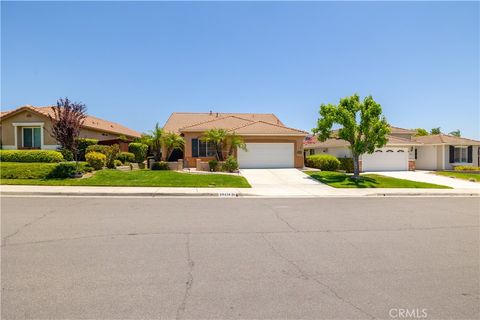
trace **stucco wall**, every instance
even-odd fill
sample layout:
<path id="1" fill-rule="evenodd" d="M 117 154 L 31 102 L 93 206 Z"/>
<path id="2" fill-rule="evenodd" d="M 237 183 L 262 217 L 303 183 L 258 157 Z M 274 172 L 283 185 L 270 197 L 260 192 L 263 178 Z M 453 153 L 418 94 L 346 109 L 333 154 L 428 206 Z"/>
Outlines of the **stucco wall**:
<path id="1" fill-rule="evenodd" d="M 419 146 L 421 147 L 417 147 L 417 157 L 415 167 L 416 165 L 416 169 L 423 170 L 436 170 L 437 168 L 437 146 Z"/>

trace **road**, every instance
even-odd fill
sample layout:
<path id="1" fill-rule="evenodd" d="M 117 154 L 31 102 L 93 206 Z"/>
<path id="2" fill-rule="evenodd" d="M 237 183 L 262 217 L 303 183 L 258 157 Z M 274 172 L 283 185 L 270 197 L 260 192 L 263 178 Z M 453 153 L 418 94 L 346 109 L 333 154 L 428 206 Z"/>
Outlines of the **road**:
<path id="1" fill-rule="evenodd" d="M 120 199 L 94 198 L 16 198 L 2 197 L 1 201 L 2 245 L 1 259 L 2 319 L 106 319 L 346 319 L 400 319 L 405 318 L 450 319 L 479 319 L 479 296 L 479 215 L 479 198 L 333 198 L 315 199 L 191 198 L 142 198 Z"/>

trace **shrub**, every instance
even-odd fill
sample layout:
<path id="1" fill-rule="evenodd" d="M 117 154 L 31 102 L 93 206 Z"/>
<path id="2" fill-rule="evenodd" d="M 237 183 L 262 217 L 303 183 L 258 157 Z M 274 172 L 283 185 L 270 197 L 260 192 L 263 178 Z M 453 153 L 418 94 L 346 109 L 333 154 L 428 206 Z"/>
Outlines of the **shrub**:
<path id="1" fill-rule="evenodd" d="M 354 171 L 354 169 L 353 158 L 339 158 L 337 159 L 341 162 L 340 163 L 339 169 L 344 170 L 348 173 L 353 173 Z"/>
<path id="2" fill-rule="evenodd" d="M 238 163 L 236 159 L 232 156 L 229 156 L 225 161 L 222 166 L 222 169 L 223 171 L 232 172 L 238 169 Z"/>
<path id="3" fill-rule="evenodd" d="M 217 171 L 218 161 L 216 160 L 211 160 L 208 162 L 210 171 Z"/>
<path id="4" fill-rule="evenodd" d="M 121 161 L 117 159 L 115 160 L 114 161 L 114 165 L 115 167 L 122 166 L 123 165 L 122 161 Z"/>
<path id="5" fill-rule="evenodd" d="M 161 161 L 159 162 L 154 162 L 152 165 L 151 170 L 170 170 L 168 163 L 169 162 Z"/>
<path id="6" fill-rule="evenodd" d="M 88 152 L 86 155 L 86 159 L 89 165 L 96 170 L 98 170 L 102 169 L 105 165 L 106 161 L 106 157 L 104 154 L 97 152 L 93 152 Z"/>
<path id="7" fill-rule="evenodd" d="M 60 162 L 64 160 L 62 155 L 59 151 L 43 150 L 0 150 L 0 161 L 5 162 L 43 162 L 47 163 L 56 162 Z"/>
<path id="8" fill-rule="evenodd" d="M 106 157 L 106 167 L 112 169 L 116 168 L 115 167 L 114 161 L 115 161 L 120 149 L 118 144 L 113 144 L 115 145 L 111 145 L 107 150 Z"/>
<path id="9" fill-rule="evenodd" d="M 96 152 L 101 153 L 105 155 L 107 154 L 108 150 L 110 147 L 106 145 L 99 145 L 95 144 L 97 145 L 91 145 L 86 148 L 86 154 L 90 153 L 91 152 Z"/>
<path id="10" fill-rule="evenodd" d="M 453 170 L 458 171 L 480 171 L 480 167 L 472 166 L 457 166 L 453 168 L 455 169 Z"/>
<path id="11" fill-rule="evenodd" d="M 62 148 L 61 150 L 60 148 L 60 153 L 61 153 L 65 161 L 72 161 L 74 160 L 74 156 L 72 151 L 64 148 Z"/>
<path id="12" fill-rule="evenodd" d="M 135 156 L 133 153 L 129 152 L 121 152 L 117 155 L 117 159 L 121 161 L 123 163 L 127 163 L 134 162 L 135 160 Z"/>
<path id="13" fill-rule="evenodd" d="M 77 171 L 77 167 L 75 162 L 64 162 L 56 165 L 54 169 L 45 177 L 48 178 L 66 178 L 70 177 L 76 173 Z M 79 172 L 81 173 L 88 172 L 92 171 L 92 167 L 90 167 L 87 163 L 83 162 L 79 162 L 78 171 Z"/>
<path id="14" fill-rule="evenodd" d="M 26 163 L 2 162 L 0 165 L 0 177 L 3 179 L 34 179 L 57 178 L 66 178 L 75 172 L 76 164 L 73 162 L 51 163 Z M 88 172 L 93 169 L 84 162 L 79 162 L 79 172 Z"/>
<path id="15" fill-rule="evenodd" d="M 140 163 L 144 161 L 147 155 L 148 150 L 148 146 L 146 144 L 133 142 L 129 144 L 129 152 L 133 153 L 135 158 L 135 162 Z"/>
<path id="16" fill-rule="evenodd" d="M 78 140 L 77 138 L 78 146 L 78 156 L 80 161 L 85 161 L 85 157 L 86 151 L 89 146 L 96 145 L 98 144 L 98 139 L 80 138 Z"/>
<path id="17" fill-rule="evenodd" d="M 306 161 L 307 166 L 310 167 L 319 169 L 325 171 L 334 171 L 338 169 L 340 165 L 340 161 L 335 157 L 331 155 L 327 154 L 321 154 L 319 155 L 313 155 L 307 156 Z"/>

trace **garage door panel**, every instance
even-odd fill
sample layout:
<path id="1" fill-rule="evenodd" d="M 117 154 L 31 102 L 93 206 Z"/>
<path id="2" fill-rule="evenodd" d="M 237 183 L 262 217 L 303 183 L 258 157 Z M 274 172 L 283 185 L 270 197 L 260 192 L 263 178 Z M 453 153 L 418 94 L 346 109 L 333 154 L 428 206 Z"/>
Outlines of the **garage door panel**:
<path id="1" fill-rule="evenodd" d="M 399 171 L 408 170 L 408 149 L 404 148 L 383 148 L 378 150 L 372 154 L 364 154 L 362 157 L 362 171 Z"/>
<path id="2" fill-rule="evenodd" d="M 238 150 L 238 160 L 240 168 L 290 168 L 294 167 L 294 143 L 247 143 L 246 145 L 247 151 L 242 150 Z"/>

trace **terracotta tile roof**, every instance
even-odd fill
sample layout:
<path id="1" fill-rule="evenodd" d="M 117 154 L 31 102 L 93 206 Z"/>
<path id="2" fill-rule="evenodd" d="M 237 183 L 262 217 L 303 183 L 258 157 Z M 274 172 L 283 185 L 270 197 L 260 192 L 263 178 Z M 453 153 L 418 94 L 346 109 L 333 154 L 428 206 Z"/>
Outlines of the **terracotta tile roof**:
<path id="1" fill-rule="evenodd" d="M 304 131 L 284 126 L 263 121 L 256 121 L 237 128 L 230 129 L 229 131 L 233 132 L 239 135 L 297 135 L 306 136 L 308 133 Z"/>
<path id="2" fill-rule="evenodd" d="M 221 128 L 225 129 L 234 128 L 240 127 L 249 124 L 254 123 L 254 121 L 242 118 L 235 116 L 225 116 L 227 117 L 217 118 L 189 126 L 184 127 L 179 130 L 182 132 L 193 131 L 197 132 L 200 131 L 204 131 L 215 128 L 219 129 Z"/>
<path id="3" fill-rule="evenodd" d="M 318 141 L 317 137 L 311 137 L 311 140 L 304 140 L 304 148 L 310 149 L 315 148 L 323 148 L 344 147 L 348 147 L 351 145 L 347 141 L 340 139 L 328 139 L 323 142 Z M 394 136 L 388 136 L 387 146 L 398 146 L 423 145 L 421 143 L 407 139 L 401 138 Z"/>
<path id="4" fill-rule="evenodd" d="M 412 134 L 412 135 L 416 133 L 416 131 L 414 130 L 406 129 L 398 127 L 392 126 L 390 126 L 390 133 L 393 134 Z"/>
<path id="5" fill-rule="evenodd" d="M 250 113 L 218 113 L 214 112 L 210 113 L 203 113 L 173 112 L 163 127 L 165 131 L 179 133 L 181 128 L 184 128 L 195 125 L 205 122 L 220 118 L 226 118 L 224 117 L 234 116 L 245 120 L 256 121 L 263 121 L 283 126 L 283 124 L 274 114 Z M 224 129 L 230 129 L 229 127 Z"/>
<path id="6" fill-rule="evenodd" d="M 131 137 L 139 137 L 142 135 L 136 131 L 114 122 L 108 121 L 95 117 L 88 115 L 85 120 L 83 127 L 88 128 L 94 130 L 108 132 L 120 135 L 123 135 Z M 51 106 L 41 107 L 37 107 L 26 105 L 10 111 L 2 112 L 0 119 L 2 119 L 10 114 L 16 113 L 25 110 L 30 110 L 48 117 L 49 115 L 54 116 L 54 113 Z"/>
<path id="7" fill-rule="evenodd" d="M 433 145 L 438 144 L 461 145 L 480 145 L 480 141 L 459 137 L 443 134 L 435 134 L 437 135 L 418 136 L 413 138 L 414 140 L 423 144 L 429 144 Z"/>

